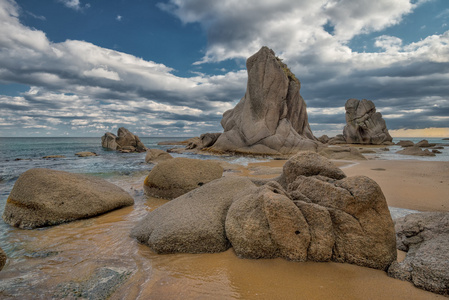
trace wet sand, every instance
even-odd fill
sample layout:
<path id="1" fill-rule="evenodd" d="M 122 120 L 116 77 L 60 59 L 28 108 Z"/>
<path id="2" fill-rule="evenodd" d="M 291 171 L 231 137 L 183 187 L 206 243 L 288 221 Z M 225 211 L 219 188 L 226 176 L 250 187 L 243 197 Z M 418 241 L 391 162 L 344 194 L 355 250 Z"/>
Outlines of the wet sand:
<path id="1" fill-rule="evenodd" d="M 118 286 L 109 299 L 446 299 L 445 297 L 415 288 L 411 283 L 390 278 L 383 271 L 346 264 L 335 263 L 293 262 L 281 259 L 250 260 L 237 258 L 232 249 L 222 253 L 208 254 L 180 254 L 158 255 L 129 236 L 131 230 L 147 212 L 163 204 L 167 201 L 143 196 L 141 183 L 144 177 L 122 185 L 136 198 L 134 207 L 125 208 L 91 219 L 78 221 L 41 230 L 26 230 L 12 229 L 9 242 L 12 247 L 21 247 L 0 274 L 0 298 L 4 299 L 51 298 L 69 282 L 76 284 L 92 280 L 92 274 L 100 268 L 111 268 L 125 271 L 126 280 Z M 421 197 L 413 193 L 411 198 L 407 199 L 405 194 L 394 189 L 410 188 L 420 182 L 417 189 L 424 189 L 423 194 L 428 195 L 421 206 L 430 209 L 439 207 L 441 192 L 448 196 L 448 184 L 447 163 L 432 164 L 416 162 L 368 161 L 355 164 L 348 162 L 338 162 L 349 176 L 361 174 L 371 177 L 380 184 L 391 206 L 401 194 L 403 207 L 417 209 Z M 238 166 L 227 172 L 227 176 L 246 176 L 268 178 L 279 175 L 285 161 L 275 160 L 270 162 L 250 164 L 246 167 Z M 68 299 L 76 298 L 75 294 L 64 289 Z M 2 280 L 4 285 L 9 287 L 2 291 Z M 447 208 L 447 202 L 441 204 Z M 437 201 L 432 201 L 435 194 Z"/>

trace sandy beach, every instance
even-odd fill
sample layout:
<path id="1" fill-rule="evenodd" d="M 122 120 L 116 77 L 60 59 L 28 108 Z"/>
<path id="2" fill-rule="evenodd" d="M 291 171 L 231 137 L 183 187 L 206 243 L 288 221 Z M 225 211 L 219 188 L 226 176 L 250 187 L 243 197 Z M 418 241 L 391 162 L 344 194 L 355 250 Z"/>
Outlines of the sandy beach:
<path id="1" fill-rule="evenodd" d="M 410 283 L 388 277 L 385 272 L 346 264 L 326 263 L 296 263 L 277 260 L 276 267 L 272 269 L 275 278 L 285 277 L 285 272 L 294 274 L 294 278 L 299 282 L 296 287 L 291 287 L 290 293 L 300 289 L 306 299 L 442 299 L 442 296 L 424 291 L 415 287 Z M 449 211 L 449 162 L 433 162 L 413 160 L 367 160 L 365 161 L 332 161 L 338 166 L 349 176 L 364 175 L 374 179 L 381 187 L 389 206 L 422 211 Z M 251 163 L 246 167 L 241 167 L 232 174 L 243 176 L 262 178 L 273 178 L 279 175 L 286 160 L 272 160 L 267 162 Z M 286 288 L 279 293 L 286 299 L 293 299 Z M 406 253 L 398 250 L 398 260 L 404 259 Z M 279 265 L 283 265 L 283 272 L 277 272 Z M 267 262 L 261 262 L 262 266 Z M 263 276 L 259 276 L 261 281 Z"/>

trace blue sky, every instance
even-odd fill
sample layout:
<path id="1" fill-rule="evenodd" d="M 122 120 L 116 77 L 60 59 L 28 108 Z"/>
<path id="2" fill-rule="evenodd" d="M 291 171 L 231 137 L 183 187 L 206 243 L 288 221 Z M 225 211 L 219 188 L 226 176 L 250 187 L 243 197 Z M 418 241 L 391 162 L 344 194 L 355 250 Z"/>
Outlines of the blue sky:
<path id="1" fill-rule="evenodd" d="M 138 0 L 128 1 L 98 0 L 94 1 L 74 0 L 0 0 L 0 136 L 100 136 L 107 131 L 115 131 L 122 126 L 141 136 L 195 136 L 205 132 L 219 132 L 222 113 L 235 105 L 245 93 L 247 76 L 244 61 L 265 45 L 273 49 L 288 65 L 302 83 L 301 94 L 307 103 L 309 119 L 315 136 L 340 134 L 345 124 L 344 105 L 348 98 L 371 99 L 383 115 L 391 132 L 402 133 L 425 128 L 449 136 L 449 0 L 327 0 L 305 1 L 275 0 L 223 0 L 217 1 L 195 0 Z"/>

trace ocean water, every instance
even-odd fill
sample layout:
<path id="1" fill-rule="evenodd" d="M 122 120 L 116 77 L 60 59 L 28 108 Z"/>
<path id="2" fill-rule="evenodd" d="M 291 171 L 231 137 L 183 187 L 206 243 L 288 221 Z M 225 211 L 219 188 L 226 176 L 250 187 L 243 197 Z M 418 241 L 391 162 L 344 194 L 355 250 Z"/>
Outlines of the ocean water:
<path id="1" fill-rule="evenodd" d="M 443 153 L 437 154 L 433 157 L 428 157 L 412 156 L 397 154 L 396 152 L 403 149 L 402 147 L 394 145 L 395 146 L 388 146 L 389 151 L 382 151 L 375 155 L 380 159 L 391 160 L 408 160 L 413 159 L 411 160 L 434 161 L 449 161 L 449 140 L 443 140 L 443 138 L 435 138 L 418 137 L 414 138 L 393 138 L 393 142 L 396 143 L 402 140 L 409 140 L 415 143 L 415 144 L 425 139 L 432 144 L 437 144 L 442 145 L 445 149 L 438 149 Z"/>

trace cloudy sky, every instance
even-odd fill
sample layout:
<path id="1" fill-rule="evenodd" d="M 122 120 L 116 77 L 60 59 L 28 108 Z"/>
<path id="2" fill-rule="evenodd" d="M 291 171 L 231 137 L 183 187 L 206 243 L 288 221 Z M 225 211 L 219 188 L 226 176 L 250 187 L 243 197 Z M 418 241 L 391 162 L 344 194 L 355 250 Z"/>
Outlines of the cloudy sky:
<path id="1" fill-rule="evenodd" d="M 385 118 L 389 131 L 395 135 L 449 135 L 449 0 L 227 0 L 94 0 L 0 0 L 0 136 L 100 136 L 106 131 L 115 131 L 122 126 L 141 136 L 195 136 L 201 133 L 223 131 L 219 123 L 223 112 L 233 107 L 245 93 L 247 77 L 244 60 L 265 45 L 273 49 L 288 65 L 302 83 L 301 93 L 307 104 L 310 123 L 315 136 L 340 134 L 345 123 L 344 104 L 348 98 L 371 99 Z"/>

